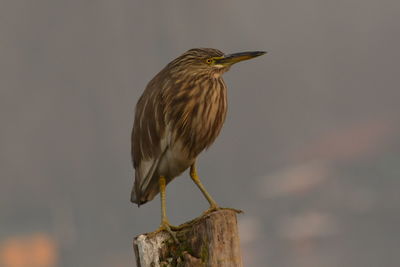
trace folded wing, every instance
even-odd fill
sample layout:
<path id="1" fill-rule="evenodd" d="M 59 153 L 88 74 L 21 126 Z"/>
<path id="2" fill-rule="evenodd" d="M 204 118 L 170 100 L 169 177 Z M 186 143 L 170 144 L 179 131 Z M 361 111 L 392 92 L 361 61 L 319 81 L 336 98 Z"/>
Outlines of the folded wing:
<path id="1" fill-rule="evenodd" d="M 156 173 L 158 165 L 163 154 L 167 147 L 165 140 L 165 127 L 163 107 L 159 90 L 154 90 L 150 83 L 137 103 L 134 123 L 132 132 L 131 141 L 132 146 L 131 149 L 133 164 L 135 171 L 135 180 L 131 195 L 131 201 L 140 205 L 152 199 L 158 192 L 158 177 L 156 177 Z"/>

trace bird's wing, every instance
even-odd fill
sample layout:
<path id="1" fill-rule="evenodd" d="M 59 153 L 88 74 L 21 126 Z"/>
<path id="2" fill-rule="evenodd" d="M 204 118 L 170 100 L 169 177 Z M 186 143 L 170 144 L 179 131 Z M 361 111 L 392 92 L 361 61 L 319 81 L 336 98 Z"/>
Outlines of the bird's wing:
<path id="1" fill-rule="evenodd" d="M 138 204 L 145 202 L 144 195 L 149 186 L 152 182 L 153 175 L 157 167 L 161 157 L 167 147 L 167 143 L 165 139 L 165 134 L 164 111 L 161 96 L 158 90 L 154 90 L 150 87 L 147 87 L 137 104 L 131 142 L 132 145 L 131 150 L 134 168 L 135 168 L 135 178 L 134 187 L 132 190 L 131 201 Z"/>

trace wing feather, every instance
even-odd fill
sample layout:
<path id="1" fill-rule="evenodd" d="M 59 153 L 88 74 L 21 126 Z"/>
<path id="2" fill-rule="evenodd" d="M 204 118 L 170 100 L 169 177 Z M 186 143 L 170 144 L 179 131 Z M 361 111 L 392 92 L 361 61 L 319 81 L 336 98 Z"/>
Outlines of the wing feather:
<path id="1" fill-rule="evenodd" d="M 164 107 L 162 99 L 161 90 L 155 87 L 155 81 L 153 80 L 148 85 L 139 100 L 136 106 L 135 116 L 131 139 L 131 151 L 133 163 L 135 170 L 135 180 L 131 196 L 131 201 L 140 205 L 150 200 L 149 197 L 150 191 L 154 191 L 154 185 L 158 184 L 157 178 L 154 178 L 160 159 L 167 146 L 166 142 L 161 142 L 165 137 Z"/>

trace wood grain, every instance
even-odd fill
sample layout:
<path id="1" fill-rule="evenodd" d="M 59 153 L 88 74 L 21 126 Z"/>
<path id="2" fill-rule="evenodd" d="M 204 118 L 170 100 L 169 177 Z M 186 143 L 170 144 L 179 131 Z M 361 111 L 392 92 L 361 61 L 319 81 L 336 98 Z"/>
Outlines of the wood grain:
<path id="1" fill-rule="evenodd" d="M 179 266 L 190 266 L 194 267 L 198 266 L 241 267 L 243 266 L 242 262 L 236 214 L 237 211 L 229 209 L 223 209 L 210 213 L 182 225 L 180 230 L 176 232 L 179 244 L 176 244 L 168 233 L 164 232 L 143 234 L 138 236 L 134 239 L 134 250 L 138 267 Z"/>

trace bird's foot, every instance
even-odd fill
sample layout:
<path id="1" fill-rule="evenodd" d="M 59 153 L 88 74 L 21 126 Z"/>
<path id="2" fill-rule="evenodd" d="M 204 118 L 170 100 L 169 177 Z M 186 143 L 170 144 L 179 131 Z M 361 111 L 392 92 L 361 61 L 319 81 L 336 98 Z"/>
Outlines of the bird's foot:
<path id="1" fill-rule="evenodd" d="M 225 210 L 230 210 L 235 212 L 239 214 L 242 213 L 243 213 L 243 211 L 239 209 L 229 208 L 221 208 Z"/>
<path id="2" fill-rule="evenodd" d="M 203 215 L 206 215 L 215 211 L 220 210 L 230 210 L 235 212 L 239 214 L 239 213 L 243 213 L 243 211 L 238 209 L 230 208 L 226 208 L 220 207 L 217 205 L 213 205 L 211 206 L 210 207 L 210 208 L 203 212 Z"/>
<path id="3" fill-rule="evenodd" d="M 207 210 L 203 212 L 203 215 L 207 215 L 208 214 L 218 210 L 221 209 L 217 204 L 212 204 Z"/>
<path id="4" fill-rule="evenodd" d="M 160 227 L 154 232 L 157 233 L 158 233 L 162 231 L 167 231 L 171 236 L 176 243 L 177 244 L 179 244 L 179 242 L 177 238 L 176 233 L 173 232 L 174 229 L 175 231 L 179 229 L 179 227 L 171 225 L 168 221 L 162 221 Z"/>

